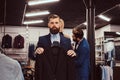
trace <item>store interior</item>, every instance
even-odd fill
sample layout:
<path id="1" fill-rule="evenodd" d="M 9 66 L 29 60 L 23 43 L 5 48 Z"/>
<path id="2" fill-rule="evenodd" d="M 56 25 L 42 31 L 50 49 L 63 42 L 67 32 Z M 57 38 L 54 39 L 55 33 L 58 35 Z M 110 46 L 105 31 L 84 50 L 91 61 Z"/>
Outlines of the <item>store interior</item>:
<path id="1" fill-rule="evenodd" d="M 102 75 L 99 70 L 100 66 L 106 66 L 106 65 L 111 67 L 113 71 L 112 78 L 113 76 L 113 80 L 120 80 L 120 75 L 119 77 L 120 69 L 120 1 L 118 0 L 95 0 L 97 1 L 91 0 L 79 0 L 75 1 L 71 0 L 56 0 L 56 2 L 50 3 L 40 4 L 34 5 L 30 5 L 30 2 L 35 1 L 40 1 L 38 0 L 11 0 L 13 1 L 7 0 L 0 0 L 0 49 L 1 53 L 3 53 L 8 56 L 18 61 L 20 64 L 22 68 L 25 79 L 26 80 L 34 80 L 34 68 L 35 60 L 33 56 L 34 54 L 39 36 L 41 36 L 45 35 L 49 33 L 49 30 L 47 26 L 47 18 L 49 14 L 58 14 L 65 22 L 65 24 L 64 33 L 70 36 L 70 37 L 72 41 L 72 29 L 77 26 L 79 26 L 83 29 L 84 33 L 84 37 L 90 42 L 92 41 L 92 43 L 90 43 L 91 51 L 91 69 L 92 71 L 90 76 L 90 80 L 101 80 L 101 76 L 98 75 Z M 36 13 L 40 11 L 48 11 L 48 13 L 44 15 L 41 15 L 33 17 L 26 16 L 27 13 Z M 10 46 L 5 46 L 3 45 L 4 41 L 4 39 L 3 41 L 4 36 L 9 36 L 11 37 L 11 41 Z M 23 38 L 22 41 L 22 46 L 18 47 L 15 42 L 15 38 L 17 37 L 20 36 Z M 41 19 L 43 21 L 35 24 L 24 23 L 27 21 L 32 21 L 39 20 Z M 107 19 L 100 18 L 102 17 L 100 16 L 107 18 Z"/>

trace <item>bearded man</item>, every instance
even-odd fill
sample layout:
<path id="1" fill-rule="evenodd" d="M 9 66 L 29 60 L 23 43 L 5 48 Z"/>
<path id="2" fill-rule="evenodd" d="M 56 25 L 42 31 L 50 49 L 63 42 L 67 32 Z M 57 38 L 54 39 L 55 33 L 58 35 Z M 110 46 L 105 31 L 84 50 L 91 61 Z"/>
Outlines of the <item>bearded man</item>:
<path id="1" fill-rule="evenodd" d="M 76 54 L 72 49 L 71 42 L 70 38 L 68 38 L 64 37 L 61 33 L 60 35 L 60 28 L 61 24 L 60 21 L 60 17 L 58 15 L 54 14 L 53 14 L 48 17 L 48 27 L 50 31 L 51 32 L 47 35 L 39 37 L 39 38 L 35 52 L 36 53 L 38 57 L 36 57 L 37 59 L 35 67 L 36 68 L 35 71 L 36 71 L 35 74 L 35 80 L 73 80 L 75 79 L 73 75 L 76 73 L 73 73 L 74 71 L 73 67 L 75 67 L 70 63 L 75 64 L 73 63 L 72 63 L 71 59 L 75 56 L 76 56 Z M 54 56 L 52 55 L 51 51 L 52 51 L 53 48 L 50 47 L 53 45 L 55 45 L 56 47 L 56 43 L 54 44 L 55 41 L 60 46 L 56 48 L 58 49 L 56 50 L 63 50 L 66 52 L 64 53 L 65 52 L 60 53 L 60 51 L 55 51 L 58 52 L 58 55 Z M 51 71 L 54 69 L 56 71 Z M 45 57 L 44 58 L 44 59 L 41 58 Z M 52 49 L 51 50 L 50 50 L 48 49 Z M 69 58 L 69 63 L 68 61 Z M 50 66 L 53 65 L 52 67 Z M 50 52 L 51 54 L 49 54 Z M 68 76 L 69 74 L 69 78 Z M 69 66 L 70 65 L 72 66 Z M 42 68 L 44 69 L 41 69 Z M 70 69 L 71 68 L 73 69 Z M 71 74 L 72 72 L 72 75 Z"/>

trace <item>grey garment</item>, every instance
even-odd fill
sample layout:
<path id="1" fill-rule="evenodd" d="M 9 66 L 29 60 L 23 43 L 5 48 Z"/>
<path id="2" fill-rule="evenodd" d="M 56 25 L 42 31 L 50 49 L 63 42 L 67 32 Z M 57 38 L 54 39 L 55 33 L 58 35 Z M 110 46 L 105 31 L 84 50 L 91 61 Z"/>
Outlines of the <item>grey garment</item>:
<path id="1" fill-rule="evenodd" d="M 0 80 L 24 80 L 23 74 L 22 71 L 20 64 L 15 60 L 5 55 L 0 53 Z"/>

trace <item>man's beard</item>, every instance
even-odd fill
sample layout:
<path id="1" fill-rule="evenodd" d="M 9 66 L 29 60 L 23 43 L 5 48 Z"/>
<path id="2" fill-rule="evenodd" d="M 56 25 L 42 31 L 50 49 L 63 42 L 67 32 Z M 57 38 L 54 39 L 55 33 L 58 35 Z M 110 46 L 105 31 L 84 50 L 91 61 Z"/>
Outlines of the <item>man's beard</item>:
<path id="1" fill-rule="evenodd" d="M 52 27 L 54 28 L 50 28 L 50 33 L 55 34 L 57 34 L 59 32 L 60 28 Z"/>

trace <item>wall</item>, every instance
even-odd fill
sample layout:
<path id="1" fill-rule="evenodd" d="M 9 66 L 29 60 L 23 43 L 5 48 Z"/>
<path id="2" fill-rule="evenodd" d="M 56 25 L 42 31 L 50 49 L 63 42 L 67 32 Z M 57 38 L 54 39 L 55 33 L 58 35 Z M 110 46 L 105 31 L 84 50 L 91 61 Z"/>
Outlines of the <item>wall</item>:
<path id="1" fill-rule="evenodd" d="M 110 25 L 107 25 L 103 27 L 95 30 L 95 38 L 105 37 L 104 36 L 104 31 L 110 31 Z"/>
<path id="2" fill-rule="evenodd" d="M 26 41 L 27 39 L 29 43 L 30 42 L 37 44 L 36 43 L 38 40 L 39 36 L 47 35 L 49 33 L 49 29 L 48 28 L 40 27 L 31 27 L 27 26 L 29 27 L 25 26 L 5 26 L 5 34 L 10 34 L 13 38 L 18 34 L 20 34 L 24 36 Z M 64 33 L 70 36 L 71 38 L 72 34 L 72 29 L 64 29 Z M 2 40 L 2 38 L 4 34 L 4 27 L 2 27 L 4 26 L 0 27 L 0 34 L 1 38 L 0 39 L 0 43 Z"/>
<path id="3" fill-rule="evenodd" d="M 110 25 L 111 27 L 110 26 L 110 31 L 116 32 L 120 32 L 120 25 Z"/>

